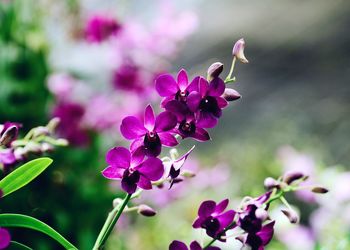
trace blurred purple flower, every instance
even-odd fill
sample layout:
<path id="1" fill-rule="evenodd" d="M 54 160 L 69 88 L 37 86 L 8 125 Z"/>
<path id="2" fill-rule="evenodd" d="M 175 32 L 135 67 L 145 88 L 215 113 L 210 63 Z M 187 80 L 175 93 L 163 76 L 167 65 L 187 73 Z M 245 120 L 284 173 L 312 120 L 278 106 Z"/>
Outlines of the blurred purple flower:
<path id="1" fill-rule="evenodd" d="M 203 249 L 197 241 L 195 241 L 191 242 L 190 247 L 189 249 L 184 243 L 180 241 L 174 240 L 169 246 L 169 250 L 203 250 Z M 209 250 L 220 250 L 220 248 L 219 247 L 211 246 L 204 249 Z"/>
<path id="2" fill-rule="evenodd" d="M 292 250 L 297 250 L 301 249 L 306 250 L 311 250 L 315 249 L 315 238 L 311 229 L 307 227 L 300 225 L 295 225 L 293 226 L 288 228 L 283 230 L 283 229 L 276 231 L 276 235 L 279 240 L 284 243 L 287 249 Z"/>
<path id="3" fill-rule="evenodd" d="M 262 227 L 258 232 L 254 233 L 248 233 L 245 238 L 243 243 L 248 245 L 250 246 L 252 250 L 264 250 L 264 248 L 271 240 L 273 236 L 274 232 L 274 227 L 275 221 L 271 221 L 271 222 L 263 226 Z"/>
<path id="4" fill-rule="evenodd" d="M 183 139 L 186 138 L 190 137 L 197 140 L 202 142 L 210 139 L 210 137 L 207 131 L 200 126 L 198 124 L 193 113 L 191 113 L 187 106 L 183 103 L 177 100 L 173 100 L 168 102 L 165 107 L 168 111 L 172 112 L 176 117 L 178 122 L 178 125 L 175 130 L 177 134 L 179 134 Z"/>
<path id="5" fill-rule="evenodd" d="M 148 105 L 145 110 L 144 119 L 144 125 L 140 120 L 134 116 L 129 116 L 123 119 L 120 129 L 123 136 L 127 139 L 133 141 L 130 147 L 133 152 L 138 149 L 141 148 L 145 155 L 154 157 L 158 156 L 161 152 L 161 146 L 163 145 L 173 147 L 178 144 L 177 140 L 171 132 L 173 130 L 177 123 L 176 117 L 170 112 L 166 111 L 161 113 L 155 117 L 152 107 Z"/>
<path id="6" fill-rule="evenodd" d="M 127 149 L 123 147 L 117 147 L 108 151 L 106 158 L 106 162 L 109 164 L 108 167 L 103 170 L 102 173 L 105 178 L 117 180 L 121 179 L 122 189 L 128 193 L 131 194 L 135 192 L 137 187 L 148 190 L 148 189 L 152 189 L 151 181 L 157 181 L 163 176 L 164 170 L 163 164 L 161 160 L 157 158 L 152 157 L 144 160 L 144 156 L 141 150 L 136 150 L 133 154 Z"/>
<path id="7" fill-rule="evenodd" d="M 109 17 L 105 15 L 94 15 L 88 19 L 86 24 L 85 31 L 86 40 L 90 42 L 101 42 L 109 38 L 110 36 L 115 35 L 120 31 L 121 27 L 121 25 L 113 18 Z"/>
<path id="8" fill-rule="evenodd" d="M 192 112 L 196 113 L 197 117 L 197 126 L 204 128 L 210 128 L 215 127 L 217 123 L 222 114 L 222 109 L 227 106 L 228 103 L 222 96 L 225 90 L 225 83 L 221 78 L 217 77 L 209 82 L 205 79 L 201 77 L 199 80 L 199 92 L 193 92 L 188 96 L 187 100 L 187 104 L 189 108 Z"/>
<path id="9" fill-rule="evenodd" d="M 76 103 L 65 102 L 61 102 L 55 107 L 52 113 L 53 117 L 57 117 L 61 119 L 58 128 L 58 133 L 64 137 L 71 143 L 75 145 L 84 146 L 89 143 L 89 138 L 87 130 L 81 127 L 81 121 L 84 115 L 85 111 L 84 107 Z"/>
<path id="10" fill-rule="evenodd" d="M 7 229 L 3 228 L 0 228 L 0 249 L 5 249 L 10 245 L 11 237 Z"/>
<path id="11" fill-rule="evenodd" d="M 16 163 L 16 158 L 14 152 L 14 150 L 10 148 L 5 148 L 7 149 L 1 149 L 0 152 L 0 166 L 2 165 L 5 169 L 9 167 L 15 163 Z"/>
<path id="12" fill-rule="evenodd" d="M 119 67 L 115 72 L 113 78 L 113 84 L 116 89 L 120 89 L 130 91 L 135 91 L 137 92 L 142 90 L 143 89 L 141 85 L 140 86 L 139 72 L 139 68 L 134 64 L 127 63 L 129 64 L 124 64 Z"/>
<path id="13" fill-rule="evenodd" d="M 220 236 L 221 236 L 223 230 L 230 225 L 233 221 L 234 217 L 236 213 L 234 210 L 229 210 L 225 212 L 224 211 L 228 205 L 229 201 L 230 200 L 226 199 L 217 204 L 211 200 L 204 201 L 200 206 L 198 212 L 198 217 L 193 224 L 193 228 L 202 228 L 206 229 L 207 235 L 214 238 Z M 224 241 L 226 240 L 218 239 Z"/>
<path id="14" fill-rule="evenodd" d="M 191 83 L 189 83 L 187 73 L 183 68 L 178 73 L 177 78 L 177 82 L 172 75 L 168 74 L 164 74 L 159 76 L 155 81 L 156 85 L 156 89 L 159 95 L 164 98 L 161 104 L 162 107 L 165 107 L 166 103 L 172 100 L 177 100 L 181 102 L 186 103 L 187 102 L 187 98 L 190 93 L 194 91 L 198 91 L 199 76 L 194 78 Z"/>

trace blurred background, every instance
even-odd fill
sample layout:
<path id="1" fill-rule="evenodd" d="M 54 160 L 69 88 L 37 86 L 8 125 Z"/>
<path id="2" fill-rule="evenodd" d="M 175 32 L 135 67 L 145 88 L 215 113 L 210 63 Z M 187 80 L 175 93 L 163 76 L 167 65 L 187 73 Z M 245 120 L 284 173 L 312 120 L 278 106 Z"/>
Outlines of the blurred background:
<path id="1" fill-rule="evenodd" d="M 146 192 L 137 202 L 150 205 L 158 211 L 157 217 L 149 218 L 128 214 L 123 217 L 108 245 L 108 249 L 166 249 L 173 239 L 187 241 L 205 238 L 203 234 L 191 229 L 200 202 L 205 199 L 221 200 L 229 196 L 232 206 L 238 206 L 241 198 L 247 195 L 256 196 L 264 192 L 263 181 L 267 176 L 278 177 L 288 170 L 297 169 L 312 175 L 311 182 L 324 184 L 332 191 L 320 198 L 307 193 L 302 193 L 288 197 L 301 213 L 301 225 L 290 225 L 275 206 L 273 216 L 279 219 L 274 240 L 266 249 L 350 249 L 350 163 L 350 88 L 348 84 L 350 77 L 350 35 L 348 31 L 350 20 L 350 2 L 344 0 L 274 1 L 270 0 L 176 1 L 118 0 L 114 1 L 76 0 L 54 1 L 2 1 L 0 12 L 0 122 L 15 121 L 22 123 L 24 133 L 34 126 L 45 124 L 53 116 L 61 117 L 60 135 L 68 139 L 71 145 L 53 153 L 54 165 L 30 185 L 0 202 L 0 211 L 27 214 L 43 220 L 60 232 L 81 249 L 91 249 L 95 239 L 115 198 L 121 195 L 118 182 L 107 181 L 99 173 L 105 167 L 104 154 L 111 146 L 124 144 L 119 134 L 119 123 L 125 115 L 141 115 L 146 103 L 158 103 L 159 99 L 154 90 L 154 78 L 161 73 L 170 72 L 175 75 L 179 69 L 185 68 L 191 77 L 206 74 L 206 70 L 213 62 L 220 61 L 225 64 L 224 77 L 228 72 L 232 58 L 231 51 L 235 41 L 244 36 L 249 64 L 237 64 L 235 70 L 237 81 L 233 86 L 244 97 L 226 109 L 218 126 L 210 132 L 212 141 L 198 145 L 184 167 L 197 173 L 196 177 L 178 184 L 171 190 L 163 189 Z M 11 230 L 13 238 L 37 249 L 61 249 L 56 244 L 42 235 L 28 230 Z M 187 140 L 178 147 L 181 153 L 187 151 L 195 142 Z M 233 237 L 222 249 L 241 249 Z"/>

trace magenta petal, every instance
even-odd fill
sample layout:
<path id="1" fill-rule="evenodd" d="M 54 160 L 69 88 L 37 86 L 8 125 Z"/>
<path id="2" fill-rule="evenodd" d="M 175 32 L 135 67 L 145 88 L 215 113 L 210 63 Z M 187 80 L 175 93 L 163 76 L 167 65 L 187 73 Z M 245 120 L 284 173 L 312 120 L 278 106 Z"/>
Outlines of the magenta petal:
<path id="1" fill-rule="evenodd" d="M 161 102 L 161 107 L 164 108 L 165 108 L 165 107 L 167 104 L 169 102 L 173 100 L 174 100 L 175 96 L 176 95 L 172 95 L 172 96 L 165 97 Z"/>
<path id="2" fill-rule="evenodd" d="M 229 201 L 230 200 L 226 199 L 222 201 L 216 206 L 215 211 L 215 213 L 219 214 L 225 210 L 228 205 Z"/>
<path id="3" fill-rule="evenodd" d="M 171 112 L 176 116 L 178 121 L 182 121 L 185 117 L 188 112 L 188 110 L 187 106 L 183 103 L 176 100 L 173 100 L 169 102 L 165 105 L 165 108 L 166 110 Z"/>
<path id="4" fill-rule="evenodd" d="M 188 92 L 192 92 L 195 91 L 199 92 L 199 82 L 200 78 L 198 75 L 197 78 L 196 76 L 188 86 L 187 89 Z"/>
<path id="5" fill-rule="evenodd" d="M 131 157 L 130 152 L 129 150 L 123 147 L 115 147 L 108 151 L 106 155 L 106 162 L 114 167 L 121 168 L 128 168 L 130 165 L 130 161 Z"/>
<path id="6" fill-rule="evenodd" d="M 236 213 L 234 212 L 236 211 L 230 210 L 216 217 L 219 220 L 221 229 L 223 229 L 230 225 L 232 223 Z"/>
<path id="7" fill-rule="evenodd" d="M 262 241 L 264 246 L 268 244 L 271 240 L 273 236 L 274 232 L 274 228 L 275 221 L 273 221 L 267 224 L 262 227 L 261 231 L 258 232 L 257 235 L 258 236 L 260 237 Z"/>
<path id="8" fill-rule="evenodd" d="M 192 137 L 198 141 L 203 142 L 211 139 L 210 138 L 210 137 L 208 133 L 205 129 L 201 128 L 197 128 L 195 132 L 195 135 Z"/>
<path id="9" fill-rule="evenodd" d="M 177 79 L 178 86 L 181 91 L 185 91 L 188 84 L 188 77 L 186 71 L 183 69 L 181 69 L 178 74 Z"/>
<path id="10" fill-rule="evenodd" d="M 158 135 L 161 141 L 162 145 L 170 147 L 174 147 L 174 146 L 178 145 L 178 141 L 176 140 L 175 136 L 170 133 L 165 132 L 163 133 L 158 133 Z"/>
<path id="11" fill-rule="evenodd" d="M 208 84 L 207 80 L 202 77 L 200 77 L 199 82 L 199 92 L 201 95 L 203 97 L 207 95 L 207 92 L 209 88 L 209 84 Z"/>
<path id="12" fill-rule="evenodd" d="M 145 138 L 141 137 L 136 139 L 131 143 L 130 147 L 130 151 L 133 152 L 140 148 L 141 147 L 145 146 L 144 145 L 144 139 Z"/>
<path id="13" fill-rule="evenodd" d="M 228 104 L 228 103 L 224 98 L 220 97 L 216 97 L 216 100 L 219 108 L 221 109 L 225 108 Z"/>
<path id="14" fill-rule="evenodd" d="M 178 91 L 178 86 L 175 80 L 172 76 L 168 74 L 163 74 L 165 75 L 160 75 L 156 80 L 156 89 L 159 95 L 163 97 L 165 97 L 173 95 Z"/>
<path id="15" fill-rule="evenodd" d="M 127 139 L 132 140 L 130 139 L 135 139 L 144 135 L 147 131 L 145 127 L 142 124 L 136 117 L 132 116 L 128 116 L 122 120 L 122 123 L 120 127 L 120 130 L 123 136 Z"/>
<path id="16" fill-rule="evenodd" d="M 187 246 L 182 242 L 180 241 L 174 240 L 169 246 L 169 250 L 188 250 Z"/>
<path id="17" fill-rule="evenodd" d="M 216 203 L 215 202 L 211 200 L 207 200 L 207 201 L 202 202 L 200 206 L 198 211 L 198 215 L 201 217 L 205 217 L 209 216 L 214 212 L 216 205 Z"/>
<path id="18" fill-rule="evenodd" d="M 138 170 L 142 175 L 146 177 L 150 180 L 152 181 L 156 181 L 160 179 L 163 176 L 164 172 L 164 167 L 162 162 L 160 159 L 152 157 L 150 157 L 142 163 L 138 169 Z"/>
<path id="19" fill-rule="evenodd" d="M 154 128 L 156 132 L 159 132 L 168 131 L 172 129 L 176 126 L 177 122 L 177 120 L 176 116 L 172 113 L 168 111 L 165 111 L 161 113 L 156 117 L 155 126 Z"/>
<path id="20" fill-rule="evenodd" d="M 190 150 L 181 157 L 173 162 L 173 164 L 172 164 L 175 169 L 176 170 L 180 169 L 183 165 L 191 152 L 194 150 L 195 146 L 193 146 Z"/>
<path id="21" fill-rule="evenodd" d="M 155 117 L 154 112 L 151 106 L 152 105 L 148 105 L 145 110 L 144 119 L 144 127 L 149 131 L 153 131 L 155 124 Z"/>
<path id="22" fill-rule="evenodd" d="M 152 189 L 152 185 L 150 180 L 144 176 L 141 175 L 140 178 L 139 182 L 137 184 L 139 187 L 145 190 L 149 190 Z"/>
<path id="23" fill-rule="evenodd" d="M 192 225 L 193 228 L 201 228 L 202 224 L 206 218 L 204 217 L 198 217 L 194 222 Z"/>
<path id="24" fill-rule="evenodd" d="M 195 92 L 191 92 L 188 96 L 187 98 L 187 102 L 188 108 L 191 110 L 189 111 L 196 112 L 198 110 L 201 100 L 201 96 L 198 92 L 194 91 Z"/>
<path id="25" fill-rule="evenodd" d="M 202 250 L 202 248 L 198 242 L 196 241 L 192 241 L 194 242 L 191 242 L 190 246 L 190 250 Z"/>
<path id="26" fill-rule="evenodd" d="M 225 89 L 225 84 L 223 80 L 222 79 L 217 77 L 218 78 L 214 78 L 209 84 L 208 95 L 213 96 L 220 96 L 224 93 Z"/>
<path id="27" fill-rule="evenodd" d="M 206 128 L 212 128 L 216 126 L 218 122 L 218 118 L 215 117 L 212 113 L 206 112 L 200 112 L 199 117 L 197 122 L 197 126 L 199 127 Z"/>
<path id="28" fill-rule="evenodd" d="M 3 228 L 0 228 L 0 249 L 6 249 L 10 244 L 11 238 L 10 234 L 7 229 Z"/>
<path id="29" fill-rule="evenodd" d="M 131 156 L 131 165 L 133 166 L 137 166 L 142 163 L 143 159 L 144 159 L 145 153 L 143 147 L 140 147 L 136 148 L 133 152 Z"/>
<path id="30" fill-rule="evenodd" d="M 108 179 L 121 179 L 123 176 L 123 172 L 124 174 L 125 169 L 108 166 L 108 167 L 103 170 L 102 173 L 103 176 Z"/>

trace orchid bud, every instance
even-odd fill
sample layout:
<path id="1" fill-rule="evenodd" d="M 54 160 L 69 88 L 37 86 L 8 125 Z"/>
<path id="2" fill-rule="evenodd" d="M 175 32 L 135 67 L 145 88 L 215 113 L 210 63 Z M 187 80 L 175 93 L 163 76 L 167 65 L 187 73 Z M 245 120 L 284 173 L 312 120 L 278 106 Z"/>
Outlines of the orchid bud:
<path id="1" fill-rule="evenodd" d="M 184 170 L 181 174 L 183 176 L 187 178 L 192 178 L 196 176 L 196 173 L 193 172 L 188 170 Z"/>
<path id="2" fill-rule="evenodd" d="M 295 224 L 299 221 L 299 217 L 295 211 L 291 209 L 289 209 L 287 210 L 283 209 L 281 210 L 284 215 L 289 219 L 290 223 Z"/>
<path id="3" fill-rule="evenodd" d="M 46 126 L 51 133 L 53 133 L 56 129 L 58 125 L 60 122 L 60 118 L 56 117 L 52 119 L 51 119 L 47 125 L 48 126 Z"/>
<path id="4" fill-rule="evenodd" d="M 293 182 L 297 180 L 302 179 L 304 176 L 304 174 L 300 172 L 288 172 L 290 173 L 286 173 L 283 178 L 283 181 L 289 185 Z"/>
<path id="5" fill-rule="evenodd" d="M 313 187 L 311 191 L 315 193 L 324 194 L 329 192 L 329 190 L 323 187 Z"/>
<path id="6" fill-rule="evenodd" d="M 214 63 L 209 67 L 207 71 L 208 79 L 210 80 L 214 78 L 219 77 L 220 73 L 221 74 L 223 70 L 223 64 L 220 62 L 216 62 Z"/>
<path id="7" fill-rule="evenodd" d="M 138 206 L 138 210 L 137 212 L 142 215 L 147 217 L 151 217 L 156 215 L 156 211 L 150 207 L 146 205 L 142 204 Z"/>
<path id="8" fill-rule="evenodd" d="M 54 147 L 50 144 L 45 142 L 41 144 L 41 151 L 44 152 L 52 152 L 54 151 Z"/>
<path id="9" fill-rule="evenodd" d="M 245 56 L 244 54 L 245 42 L 243 38 L 240 38 L 235 44 L 232 51 L 232 55 L 237 58 L 237 59 L 243 63 L 248 63 L 248 61 Z"/>
<path id="10" fill-rule="evenodd" d="M 41 152 L 41 148 L 40 144 L 36 143 L 32 141 L 28 142 L 24 149 L 28 152 L 39 153 Z"/>
<path id="11" fill-rule="evenodd" d="M 178 158 L 179 156 L 179 154 L 176 148 L 172 148 L 169 152 L 171 159 L 174 160 Z"/>
<path id="12" fill-rule="evenodd" d="M 237 100 L 241 98 L 241 95 L 236 90 L 229 88 L 225 88 L 224 95 L 223 93 L 223 98 L 227 101 L 233 101 Z"/>
<path id="13" fill-rule="evenodd" d="M 264 186 L 266 190 L 272 190 L 273 188 L 277 188 L 281 185 L 280 184 L 278 181 L 271 177 L 267 177 L 264 181 Z"/>
<path id="14" fill-rule="evenodd" d="M 14 153 L 15 159 L 18 161 L 23 160 L 26 155 L 28 152 L 25 148 L 21 147 L 17 147 L 16 149 L 15 147 Z"/>
<path id="15" fill-rule="evenodd" d="M 49 129 L 47 127 L 39 126 L 40 127 L 36 127 L 33 132 L 33 137 L 38 137 L 42 135 L 48 135 L 49 133 Z"/>
<path id="16" fill-rule="evenodd" d="M 11 125 L 13 126 L 8 127 L 5 132 L 1 135 L 0 140 L 0 145 L 5 145 L 5 146 L 11 143 L 16 137 L 18 133 L 18 127 L 15 125 Z"/>
<path id="17" fill-rule="evenodd" d="M 69 144 L 68 140 L 67 140 L 63 138 L 60 138 L 56 140 L 56 145 L 59 146 L 67 146 Z"/>
<path id="18" fill-rule="evenodd" d="M 256 209 L 255 214 L 256 217 L 262 221 L 265 221 L 268 217 L 268 213 L 265 209 L 261 208 L 257 208 L 259 209 Z"/>
<path id="19" fill-rule="evenodd" d="M 112 203 L 113 204 L 113 208 L 115 208 L 120 205 L 123 201 L 123 200 L 119 198 L 115 198 Z"/>

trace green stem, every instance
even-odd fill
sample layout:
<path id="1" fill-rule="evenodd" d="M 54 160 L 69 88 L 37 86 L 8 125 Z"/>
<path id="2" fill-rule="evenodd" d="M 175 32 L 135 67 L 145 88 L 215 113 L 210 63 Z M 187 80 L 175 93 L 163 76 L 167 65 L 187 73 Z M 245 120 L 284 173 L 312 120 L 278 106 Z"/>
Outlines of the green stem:
<path id="1" fill-rule="evenodd" d="M 204 246 L 203 250 L 207 249 L 209 247 L 218 239 L 225 233 L 230 229 L 236 225 L 236 222 L 234 221 L 226 227 L 219 235 L 218 233 L 218 236 L 214 238 L 208 243 Z"/>
<path id="2" fill-rule="evenodd" d="M 230 70 L 228 75 L 225 80 L 225 83 L 231 82 L 233 81 L 232 76 L 235 66 L 236 58 L 234 55 L 232 62 Z"/>
<path id="3" fill-rule="evenodd" d="M 93 250 L 98 250 L 103 249 L 104 246 L 107 240 L 114 228 L 122 213 L 129 201 L 132 195 L 131 194 L 127 194 L 122 203 L 111 211 L 108 216 L 104 225 L 101 230 L 93 248 Z"/>

